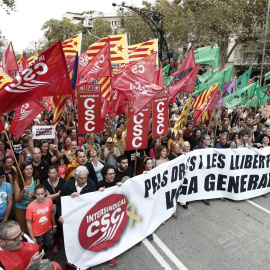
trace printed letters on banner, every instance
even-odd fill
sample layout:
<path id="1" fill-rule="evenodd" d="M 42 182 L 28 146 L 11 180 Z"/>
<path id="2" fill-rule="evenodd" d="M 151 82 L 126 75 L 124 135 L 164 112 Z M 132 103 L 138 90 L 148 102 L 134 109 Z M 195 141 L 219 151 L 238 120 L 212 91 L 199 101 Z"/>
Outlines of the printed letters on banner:
<path id="1" fill-rule="evenodd" d="M 65 240 L 65 249 L 68 261 L 76 266 L 81 265 L 88 267 L 100 264 L 119 255 L 136 244 L 155 231 L 161 223 L 171 217 L 176 208 L 177 201 L 181 202 L 224 197 L 236 200 L 243 200 L 265 194 L 270 192 L 270 146 L 261 150 L 257 149 L 204 149 L 196 150 L 160 165 L 147 173 L 129 179 L 120 187 L 115 186 L 110 188 L 106 188 L 103 192 L 98 191 L 76 197 L 65 196 L 61 198 L 64 234 Z"/>
<path id="2" fill-rule="evenodd" d="M 78 102 L 78 132 L 82 134 L 93 132 L 100 132 L 101 128 L 101 93 L 99 84 L 84 84 L 80 86 L 79 85 L 77 94 Z"/>
<path id="3" fill-rule="evenodd" d="M 148 140 L 149 121 L 150 117 L 150 105 L 148 105 L 140 112 L 136 115 L 134 115 L 133 104 L 132 102 L 129 102 L 127 117 L 127 119 L 131 119 L 127 122 L 127 130 L 126 147 L 126 151 L 147 148 Z"/>
<path id="4" fill-rule="evenodd" d="M 55 126 L 33 126 L 32 129 L 33 139 L 54 139 L 55 137 Z"/>
<path id="5" fill-rule="evenodd" d="M 157 95 L 157 97 L 153 100 L 152 107 L 152 115 L 153 113 L 152 122 L 152 137 L 155 138 L 168 133 L 168 89 L 164 89 L 161 93 Z"/>

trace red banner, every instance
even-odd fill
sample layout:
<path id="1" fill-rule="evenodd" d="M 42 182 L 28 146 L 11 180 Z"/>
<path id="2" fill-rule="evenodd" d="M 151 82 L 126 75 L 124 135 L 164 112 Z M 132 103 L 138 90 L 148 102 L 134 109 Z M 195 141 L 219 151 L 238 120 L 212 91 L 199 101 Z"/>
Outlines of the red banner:
<path id="1" fill-rule="evenodd" d="M 132 102 L 129 102 L 128 109 L 127 117 L 128 119 L 127 126 L 126 151 L 131 150 L 142 149 L 147 148 L 148 144 L 148 132 L 149 128 L 150 110 L 150 105 L 148 105 L 140 112 L 136 115 L 134 115 L 133 104 Z"/>
<path id="2" fill-rule="evenodd" d="M 100 132 L 101 126 L 101 93 L 99 84 L 85 84 L 80 86 L 77 90 L 78 106 L 78 132 L 81 134 L 96 132 Z"/>
<path id="3" fill-rule="evenodd" d="M 163 90 L 162 90 L 153 101 L 152 106 L 152 137 L 155 138 L 168 133 L 168 90 L 167 88 Z"/>

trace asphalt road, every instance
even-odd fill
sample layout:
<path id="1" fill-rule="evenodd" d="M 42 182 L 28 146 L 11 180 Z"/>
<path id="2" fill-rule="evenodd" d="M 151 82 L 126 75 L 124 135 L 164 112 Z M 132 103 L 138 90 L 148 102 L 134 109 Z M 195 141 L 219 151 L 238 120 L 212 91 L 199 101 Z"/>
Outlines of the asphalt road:
<path id="1" fill-rule="evenodd" d="M 193 270 L 234 270 L 232 269 L 243 270 L 249 269 L 256 270 L 270 270 L 270 195 L 266 198 L 260 197 L 250 200 L 237 202 L 228 200 L 224 202 L 220 200 L 211 200 L 211 205 L 207 206 L 200 201 L 191 202 L 188 209 L 184 210 L 181 206 L 178 206 L 177 211 L 179 215 L 178 219 L 171 218 L 167 220 L 165 225 L 161 225 L 155 232 L 153 241 L 144 240 L 139 246 L 135 246 L 130 249 L 116 258 L 117 262 L 115 269 L 143 270 L 157 270 L 161 269 L 172 270 L 184 269 Z M 59 255 L 54 255 L 50 252 L 46 253 L 49 259 L 59 262 L 64 269 L 66 259 L 63 245 L 59 247 Z M 107 262 L 91 268 L 92 270 L 111 269 Z"/>

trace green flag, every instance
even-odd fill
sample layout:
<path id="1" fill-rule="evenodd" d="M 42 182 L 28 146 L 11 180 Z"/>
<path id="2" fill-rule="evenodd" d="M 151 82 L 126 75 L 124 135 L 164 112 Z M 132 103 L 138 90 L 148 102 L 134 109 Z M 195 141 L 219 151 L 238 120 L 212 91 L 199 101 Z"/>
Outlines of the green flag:
<path id="1" fill-rule="evenodd" d="M 247 89 L 248 87 L 247 93 L 249 98 L 253 97 L 255 92 L 255 90 L 257 86 L 257 82 L 253 83 L 246 87 Z M 245 89 L 244 87 L 243 89 Z"/>
<path id="2" fill-rule="evenodd" d="M 240 90 L 224 97 L 223 99 L 225 103 L 227 108 L 229 109 L 237 105 L 242 104 L 246 104 L 248 97 L 247 93 L 247 89 L 243 89 L 241 90 Z"/>
<path id="3" fill-rule="evenodd" d="M 199 84 L 203 84 L 213 77 L 213 68 L 211 68 L 211 69 L 207 71 L 202 75 L 199 77 L 198 76 L 198 80 Z"/>
<path id="4" fill-rule="evenodd" d="M 269 79 L 270 77 L 270 71 L 263 76 L 265 76 L 265 80 Z"/>
<path id="5" fill-rule="evenodd" d="M 260 107 L 264 105 L 267 101 L 269 98 L 270 100 L 270 86 L 268 83 L 268 85 L 261 87 L 256 88 L 256 92 L 259 100 L 260 102 Z"/>
<path id="6" fill-rule="evenodd" d="M 219 69 L 215 69 L 214 71 L 213 69 L 213 76 L 217 75 L 219 73 Z"/>
<path id="7" fill-rule="evenodd" d="M 257 107 L 258 105 L 259 100 L 257 95 L 256 94 L 253 98 L 248 101 L 246 107 Z"/>
<path id="8" fill-rule="evenodd" d="M 163 75 L 164 77 L 169 74 L 170 68 L 170 64 L 166 65 L 164 68 L 163 66 L 162 72 L 163 70 Z"/>
<path id="9" fill-rule="evenodd" d="M 171 84 L 172 76 L 167 76 L 169 77 L 165 77 L 164 80 L 165 87 L 169 87 Z"/>
<path id="10" fill-rule="evenodd" d="M 194 51 L 195 63 L 198 64 L 206 64 L 211 65 L 217 67 L 219 67 L 220 52 L 220 48 L 218 47 L 219 48 L 208 49 L 196 51 L 196 50 Z"/>
<path id="11" fill-rule="evenodd" d="M 231 76 L 233 71 L 233 67 L 235 66 L 230 66 L 228 67 L 216 75 L 209 79 L 206 83 L 202 84 L 199 85 L 195 87 L 193 95 L 197 96 L 214 84 L 219 83 L 220 83 L 219 90 L 219 91 L 223 91 L 224 81 L 229 82 L 231 81 Z"/>
<path id="12" fill-rule="evenodd" d="M 250 76 L 252 69 L 253 66 L 251 65 L 249 69 L 242 74 L 237 80 L 237 91 L 242 89 L 247 86 L 249 78 L 250 78 Z"/>
<path id="13" fill-rule="evenodd" d="M 228 67 L 221 72 L 224 72 L 225 73 L 224 77 L 224 81 L 226 82 L 230 82 L 231 80 L 233 70 L 234 66 L 233 65 Z"/>

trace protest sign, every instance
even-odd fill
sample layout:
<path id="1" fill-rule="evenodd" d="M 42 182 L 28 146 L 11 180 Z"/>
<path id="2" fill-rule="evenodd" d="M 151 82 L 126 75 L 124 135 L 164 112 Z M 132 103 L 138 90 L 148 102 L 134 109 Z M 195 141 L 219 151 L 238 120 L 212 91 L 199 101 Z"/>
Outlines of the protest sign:
<path id="1" fill-rule="evenodd" d="M 129 119 L 127 123 L 127 130 L 126 147 L 126 151 L 131 150 L 142 149 L 147 148 L 148 140 L 149 121 L 150 117 L 150 106 L 149 104 L 143 109 L 138 114 L 134 115 L 133 104 L 132 102 L 129 102 L 127 117 Z"/>
<path id="2" fill-rule="evenodd" d="M 78 131 L 80 134 L 84 134 L 92 132 L 100 132 L 101 126 L 101 99 L 100 84 L 83 84 L 78 87 L 78 91 L 77 95 L 78 101 Z"/>
<path id="3" fill-rule="evenodd" d="M 33 139 L 54 139 L 55 137 L 55 126 L 33 126 L 32 129 Z"/>
<path id="4" fill-rule="evenodd" d="M 227 150 L 212 149 L 196 150 L 171 161 L 160 165 L 147 173 L 129 179 L 120 187 L 115 186 L 107 189 L 103 192 L 98 191 L 73 198 L 69 196 L 62 197 L 62 214 L 64 221 L 65 248 L 68 261 L 73 264 L 89 267 L 105 262 L 119 255 L 155 231 L 160 224 L 172 216 L 176 208 L 176 200 L 181 202 L 224 197 L 236 200 L 242 200 L 262 195 L 270 191 L 270 175 L 269 171 L 270 159 L 270 147 L 261 150 L 255 149 L 245 149 Z"/>
<path id="5" fill-rule="evenodd" d="M 152 137 L 155 138 L 168 133 L 168 89 L 163 89 L 156 97 L 153 101 L 152 106 L 152 133 Z"/>

